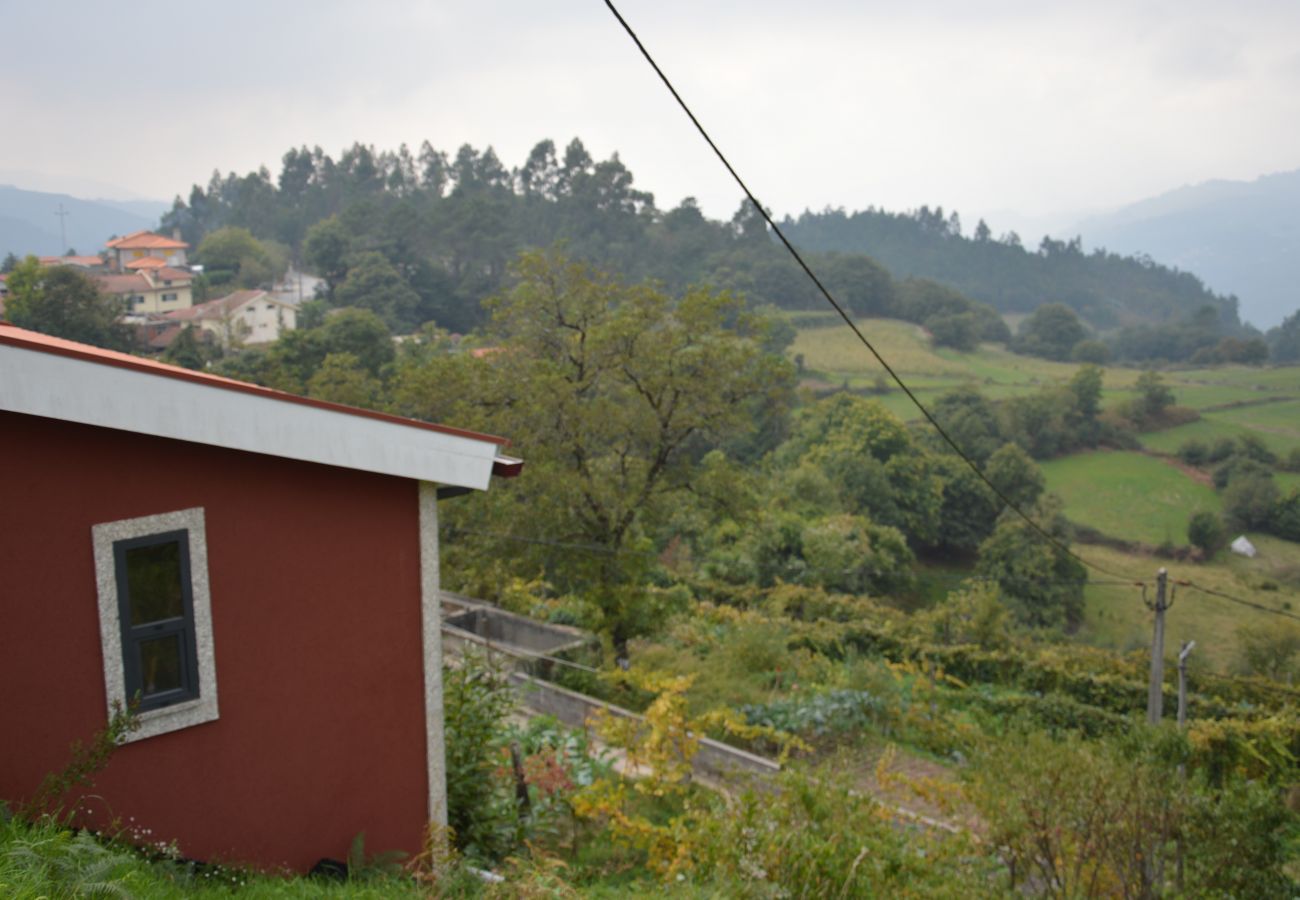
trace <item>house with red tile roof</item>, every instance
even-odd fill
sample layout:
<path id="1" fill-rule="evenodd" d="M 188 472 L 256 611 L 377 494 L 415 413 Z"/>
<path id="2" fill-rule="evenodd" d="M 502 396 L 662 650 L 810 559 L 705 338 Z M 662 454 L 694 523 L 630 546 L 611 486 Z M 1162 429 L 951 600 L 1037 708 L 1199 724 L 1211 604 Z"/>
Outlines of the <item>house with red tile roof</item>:
<path id="1" fill-rule="evenodd" d="M 247 345 L 269 343 L 279 339 L 283 333 L 296 327 L 297 307 L 264 290 L 241 290 L 220 298 L 166 313 L 165 317 L 169 322 L 180 325 L 194 324 L 208 334 L 224 348 L 242 344 Z"/>
<path id="2" fill-rule="evenodd" d="M 91 787 L 63 799 L 79 826 L 101 828 L 122 820 L 193 859 L 305 871 L 322 858 L 345 858 L 354 836 L 365 831 L 367 848 L 418 853 L 429 830 L 446 824 L 440 616 L 438 507 L 441 500 L 516 474 L 523 463 L 503 455 L 505 439 L 324 402 L 0 325 L 0 573 L 0 701 L 10 739 L 0 741 L 0 798 L 14 806 L 33 797 L 45 775 L 67 765 L 69 745 L 104 729 L 117 705 L 134 704 L 139 727 L 125 737 Z"/>
<path id="3" fill-rule="evenodd" d="M 126 236 L 109 241 L 105 248 L 110 260 L 110 267 L 117 272 L 127 270 L 130 263 L 149 258 L 159 259 L 167 266 L 182 267 L 187 265 L 186 252 L 190 246 L 179 239 L 179 235 L 170 238 L 147 231 L 138 231 Z"/>
<path id="4" fill-rule="evenodd" d="M 127 315 L 161 314 L 190 308 L 193 304 L 193 276 L 189 270 L 163 264 L 141 266 L 122 272 L 103 274 L 91 274 L 102 291 L 122 297 L 125 301 Z"/>

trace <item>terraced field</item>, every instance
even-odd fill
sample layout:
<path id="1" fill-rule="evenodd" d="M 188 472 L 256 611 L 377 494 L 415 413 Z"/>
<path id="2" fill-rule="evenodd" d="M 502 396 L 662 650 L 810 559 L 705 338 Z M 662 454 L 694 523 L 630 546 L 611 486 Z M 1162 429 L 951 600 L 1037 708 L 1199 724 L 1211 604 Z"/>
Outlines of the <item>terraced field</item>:
<path id="1" fill-rule="evenodd" d="M 1155 546 L 1165 542 L 1185 546 L 1187 521 L 1195 509 L 1221 510 L 1220 498 L 1207 483 L 1155 454 L 1171 454 L 1192 437 L 1207 442 L 1253 432 L 1280 455 L 1300 446 L 1300 367 L 1278 368 L 1219 367 L 1162 372 L 1178 403 L 1196 409 L 1203 418 L 1187 425 L 1140 436 L 1145 452 L 1091 452 L 1042 463 L 1049 489 L 1064 498 L 1067 518 L 1111 536 Z M 925 403 L 958 386 L 971 385 L 994 399 L 1025 394 L 1068 379 L 1078 366 L 1017 356 L 996 345 L 985 345 L 971 354 L 932 348 L 924 331 L 910 323 L 888 320 L 862 320 L 862 330 Z M 1151 580 L 1159 566 L 1168 566 L 1171 576 L 1273 608 L 1300 611 L 1300 545 L 1252 532 L 1260 556 L 1249 560 L 1226 551 L 1203 563 L 1179 562 L 1092 545 L 1075 545 L 1080 555 L 1132 580 Z M 1168 615 L 1167 651 L 1192 638 L 1199 641 L 1192 664 L 1226 670 L 1234 664 L 1238 651 L 1237 629 L 1246 624 L 1289 627 L 1287 622 L 1184 586 L 1176 589 L 1175 605 Z M 802 355 L 806 386 L 872 390 L 885 373 L 835 314 L 799 314 L 799 335 L 789 353 Z M 1139 587 L 1093 572 L 1086 593 L 1085 624 L 1077 639 L 1118 650 L 1145 650 L 1149 645 L 1152 624 Z M 1109 407 L 1132 396 L 1137 369 L 1106 368 L 1103 403 Z M 920 417 L 911 402 L 891 382 L 877 399 L 907 421 Z M 1276 483 L 1283 492 L 1300 487 L 1300 473 L 1277 473 Z"/>
<path id="2" fill-rule="evenodd" d="M 986 344 L 970 354 L 931 346 L 928 335 L 916 324 L 886 319 L 863 319 L 858 321 L 859 328 L 923 402 L 937 398 L 941 393 L 966 384 L 977 388 L 989 397 L 997 399 L 1031 393 L 1049 384 L 1066 382 L 1079 366 L 1016 355 L 995 344 Z M 797 313 L 790 316 L 801 327 L 788 355 L 802 362 L 805 385 L 829 389 L 846 385 L 852 390 L 870 390 L 882 385 L 887 389 L 878 399 L 893 411 L 909 421 L 920 415 L 861 343 L 834 313 Z M 1104 385 L 1108 395 L 1124 396 L 1138 376 L 1134 370 L 1108 369 Z"/>

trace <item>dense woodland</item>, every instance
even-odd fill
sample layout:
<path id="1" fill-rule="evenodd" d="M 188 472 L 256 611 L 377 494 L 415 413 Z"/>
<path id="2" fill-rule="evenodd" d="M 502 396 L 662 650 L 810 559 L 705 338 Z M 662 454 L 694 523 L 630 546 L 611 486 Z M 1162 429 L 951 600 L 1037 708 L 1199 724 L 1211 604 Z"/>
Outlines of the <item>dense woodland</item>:
<path id="1" fill-rule="evenodd" d="M 463 146 L 452 156 L 424 142 L 419 151 L 381 151 L 357 143 L 334 159 L 317 147 L 286 152 L 278 177 L 265 168 L 244 175 L 215 173 L 206 187 L 196 185 L 162 220 L 198 248 L 212 232 L 235 226 L 279 247 L 328 279 L 332 295 L 352 277 L 353 294 L 383 284 L 390 297 L 384 316 L 396 330 L 407 331 L 429 320 L 456 333 L 483 323 L 482 301 L 503 286 L 508 264 L 521 250 L 563 243 L 566 253 L 634 281 L 654 279 L 673 293 L 695 283 L 741 292 L 753 307 L 769 304 L 786 309 L 818 309 L 825 301 L 774 241 L 761 217 L 744 202 L 729 222 L 709 220 L 690 197 L 671 210 L 661 210 L 616 156 L 597 162 L 575 138 L 561 152 L 551 140 L 540 141 L 521 165 L 511 170 L 491 150 Z M 1010 337 L 994 312 L 1029 312 L 1046 303 L 1062 304 L 1082 320 L 1087 338 L 1106 336 L 1107 348 L 1083 351 L 1088 362 L 1111 357 L 1134 361 L 1258 361 L 1264 344 L 1238 321 L 1236 298 L 1214 296 L 1194 275 L 1165 268 L 1148 259 L 1082 252 L 1079 241 L 1043 240 L 1036 249 L 1026 249 L 1013 232 L 995 239 L 982 221 L 966 237 L 958 215 L 923 207 L 910 213 L 809 211 L 782 225 L 835 295 L 855 314 L 899 318 L 926 324 L 941 342 L 960 347 Z"/>

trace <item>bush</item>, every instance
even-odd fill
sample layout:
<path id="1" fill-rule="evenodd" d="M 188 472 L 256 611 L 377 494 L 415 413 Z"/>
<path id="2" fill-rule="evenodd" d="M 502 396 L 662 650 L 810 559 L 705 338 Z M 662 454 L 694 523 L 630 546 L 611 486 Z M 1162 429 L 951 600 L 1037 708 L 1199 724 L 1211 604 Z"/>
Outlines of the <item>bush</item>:
<path id="1" fill-rule="evenodd" d="M 1238 654 L 1235 667 L 1243 674 L 1261 676 L 1276 681 L 1292 681 L 1296 674 L 1296 658 L 1300 651 L 1300 629 L 1288 624 L 1270 624 L 1264 625 L 1247 625 L 1238 629 Z"/>
<path id="2" fill-rule="evenodd" d="M 1205 443 L 1198 440 L 1193 439 L 1185 442 L 1179 447 L 1177 454 L 1180 460 L 1190 466 L 1199 467 L 1205 464 L 1209 460 L 1210 449 Z"/>
<path id="3" fill-rule="evenodd" d="M 987 826 L 987 839 L 999 850 L 1011 874 L 1012 887 L 1034 885 L 1037 892 L 1053 896 L 1161 896 L 1175 888 L 1178 838 L 1189 870 L 1187 883 L 1209 896 L 1288 896 L 1295 886 L 1282 869 L 1286 861 L 1285 827 L 1290 818 L 1276 794 L 1235 777 L 1215 788 L 1198 772 L 1185 780 L 1178 767 L 1191 759 L 1187 743 L 1176 731 L 1143 731 L 1103 741 L 1085 741 L 1073 735 L 1057 741 L 1038 733 L 1018 734 L 990 743 L 978 753 L 968 773 L 970 797 Z"/>
<path id="4" fill-rule="evenodd" d="M 1232 438 L 1228 437 L 1224 437 L 1218 439 L 1210 446 L 1207 461 L 1213 463 L 1221 462 L 1232 456 L 1236 451 L 1236 445 Z"/>
<path id="5" fill-rule="evenodd" d="M 499 751 L 507 717 L 514 707 L 514 699 L 503 676 L 481 659 L 467 657 L 459 668 L 443 667 L 448 820 L 455 846 L 469 858 L 489 862 L 504 858 L 520 839 L 518 811 L 513 795 L 496 775 L 500 760 Z"/>
<path id="6" fill-rule="evenodd" d="M 1207 558 L 1212 555 L 1222 546 L 1226 538 L 1226 532 L 1222 522 L 1218 516 L 1208 511 L 1197 511 L 1190 517 L 1188 527 L 1188 537 L 1191 544 L 1201 550 Z"/>
<path id="7" fill-rule="evenodd" d="M 1234 476 L 1223 492 L 1223 507 L 1226 516 L 1236 529 L 1270 529 L 1279 496 L 1278 490 L 1270 476 L 1258 474 Z"/>
<path id="8" fill-rule="evenodd" d="M 1071 352 L 1071 359 L 1076 362 L 1102 365 L 1110 361 L 1112 354 L 1110 348 L 1101 341 L 1093 339 L 1084 339 L 1075 344 Z"/>
<path id="9" fill-rule="evenodd" d="M 982 855 L 965 835 L 947 836 L 901 827 L 882 807 L 829 767 L 812 773 L 787 771 L 777 778 L 775 790 L 746 790 L 728 806 L 698 820 L 691 837 L 691 855 L 697 869 L 723 887 L 723 895 L 750 897 L 827 897 L 970 896 L 981 893 L 978 886 L 988 884 L 995 868 L 994 861 Z"/>

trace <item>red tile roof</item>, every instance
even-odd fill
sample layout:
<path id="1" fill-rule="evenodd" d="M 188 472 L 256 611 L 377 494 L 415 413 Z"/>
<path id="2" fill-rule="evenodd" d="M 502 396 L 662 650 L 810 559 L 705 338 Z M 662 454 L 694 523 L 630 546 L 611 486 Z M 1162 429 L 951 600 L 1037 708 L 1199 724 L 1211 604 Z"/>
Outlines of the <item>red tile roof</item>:
<path id="1" fill-rule="evenodd" d="M 73 256 L 45 256 L 39 257 L 40 263 L 45 266 L 60 265 L 70 265 L 84 267 L 98 267 L 104 265 L 104 261 L 98 256 L 89 256 L 75 255 Z"/>
<path id="2" fill-rule="evenodd" d="M 96 283 L 106 292 L 116 294 L 124 294 L 146 292 L 156 289 L 142 274 L 134 274 L 111 274 L 94 276 Z"/>
<path id="3" fill-rule="evenodd" d="M 234 312 L 246 303 L 265 297 L 269 300 L 286 305 L 269 296 L 265 290 L 242 290 L 223 297 L 197 304 L 189 308 L 170 311 L 164 314 L 169 320 L 184 321 L 219 318 Z"/>
<path id="4" fill-rule="evenodd" d="M 342 414 L 378 420 L 419 429 L 429 430 L 508 446 L 509 441 L 504 438 L 463 429 L 415 420 L 305 397 L 204 372 L 196 371 L 116 351 L 108 350 L 31 331 L 0 321 L 0 344 L 128 369 L 150 375 L 187 381 L 213 387 L 256 395 L 272 400 L 314 407 Z M 497 474 L 509 476 L 518 471 L 507 471 L 515 461 L 501 462 L 506 458 L 498 458 Z"/>
<path id="5" fill-rule="evenodd" d="M 106 244 L 106 248 L 123 250 L 146 249 L 185 249 L 189 247 L 187 243 L 144 230 L 142 230 L 111 241 Z"/>
<path id="6" fill-rule="evenodd" d="M 159 257 L 148 256 L 132 260 L 124 264 L 124 268 L 133 270 L 149 268 L 165 268 L 167 264 L 165 260 Z"/>

